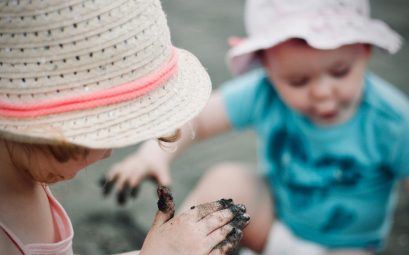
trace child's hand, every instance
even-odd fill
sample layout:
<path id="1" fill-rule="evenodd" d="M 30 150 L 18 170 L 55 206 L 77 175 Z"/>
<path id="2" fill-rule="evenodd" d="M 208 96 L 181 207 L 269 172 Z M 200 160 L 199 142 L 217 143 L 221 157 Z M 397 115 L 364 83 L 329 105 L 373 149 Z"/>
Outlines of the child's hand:
<path id="1" fill-rule="evenodd" d="M 189 210 L 173 218 L 174 208 L 172 198 L 169 192 L 166 188 L 161 187 L 157 189 L 160 197 L 158 203 L 159 211 L 158 211 L 151 229 L 146 238 L 141 251 L 141 255 L 159 254 L 176 255 L 189 255 L 193 254 L 198 255 L 210 255 L 228 254 L 237 246 L 242 236 L 242 229 L 249 223 L 249 217 L 245 212 L 245 207 L 241 205 L 236 205 L 230 200 L 223 199 L 218 201 L 193 207 Z"/>
<path id="2" fill-rule="evenodd" d="M 114 187 L 117 192 L 117 200 L 120 205 L 125 204 L 129 196 L 134 198 L 137 196 L 139 184 L 146 178 L 153 180 L 163 186 L 169 186 L 171 181 L 170 179 L 169 166 L 166 153 L 157 145 L 156 141 L 147 141 L 137 152 L 137 153 L 126 158 L 124 160 L 113 165 L 104 178 L 100 182 L 101 187 L 102 185 L 104 197 L 108 195 Z"/>

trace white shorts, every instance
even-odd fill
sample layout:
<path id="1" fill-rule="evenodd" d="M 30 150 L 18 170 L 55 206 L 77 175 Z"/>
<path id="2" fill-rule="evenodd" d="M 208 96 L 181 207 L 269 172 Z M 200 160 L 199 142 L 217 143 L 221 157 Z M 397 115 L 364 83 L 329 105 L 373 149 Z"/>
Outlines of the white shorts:
<path id="1" fill-rule="evenodd" d="M 334 254 L 366 255 L 370 255 L 371 253 L 365 251 L 359 250 L 353 250 L 331 251 L 319 244 L 304 240 L 299 238 L 293 234 L 289 228 L 279 221 L 275 221 L 270 231 L 267 245 L 261 255 L 329 255 Z M 240 255 L 254 255 L 255 253 L 249 250 L 245 249 L 240 251 Z"/>

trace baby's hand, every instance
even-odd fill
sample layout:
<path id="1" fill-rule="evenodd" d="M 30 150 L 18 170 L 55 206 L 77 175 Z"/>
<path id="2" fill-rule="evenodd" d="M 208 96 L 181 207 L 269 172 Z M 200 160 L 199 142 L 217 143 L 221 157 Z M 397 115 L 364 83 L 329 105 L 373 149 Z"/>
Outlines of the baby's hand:
<path id="1" fill-rule="evenodd" d="M 102 179 L 100 182 L 101 188 L 102 186 L 104 196 L 107 196 L 114 188 L 117 192 L 117 200 L 119 205 L 124 205 L 129 197 L 135 198 L 137 195 L 139 186 L 144 179 L 149 179 L 154 181 L 163 186 L 169 186 L 171 181 L 170 179 L 169 164 L 164 156 L 164 151 L 156 152 L 158 145 L 153 142 L 147 142 L 136 154 L 129 156 L 122 161 L 115 164 L 112 167 Z"/>
<path id="2" fill-rule="evenodd" d="M 238 244 L 242 236 L 242 229 L 248 224 L 250 217 L 245 212 L 245 207 L 242 205 L 235 205 L 231 200 L 222 199 L 218 201 L 191 207 L 191 209 L 173 218 L 174 210 L 173 201 L 168 189 L 159 186 L 158 191 L 159 199 L 158 204 L 159 210 L 155 218 L 153 225 L 146 238 L 141 251 L 141 255 L 157 254 L 178 255 L 210 255 L 229 254 Z"/>

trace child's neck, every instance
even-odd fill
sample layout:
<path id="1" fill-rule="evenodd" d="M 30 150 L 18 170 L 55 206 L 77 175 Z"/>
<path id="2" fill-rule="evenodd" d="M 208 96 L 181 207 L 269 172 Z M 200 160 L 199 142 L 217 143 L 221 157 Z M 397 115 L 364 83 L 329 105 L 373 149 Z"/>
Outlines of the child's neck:
<path id="1" fill-rule="evenodd" d="M 27 171 L 18 168 L 10 157 L 10 154 L 4 142 L 0 140 L 0 222 L 4 223 L 25 243 L 49 243 L 59 241 L 61 238 L 54 223 L 48 197 L 41 183 L 33 179 Z M 34 231 L 26 231 L 30 229 Z"/>

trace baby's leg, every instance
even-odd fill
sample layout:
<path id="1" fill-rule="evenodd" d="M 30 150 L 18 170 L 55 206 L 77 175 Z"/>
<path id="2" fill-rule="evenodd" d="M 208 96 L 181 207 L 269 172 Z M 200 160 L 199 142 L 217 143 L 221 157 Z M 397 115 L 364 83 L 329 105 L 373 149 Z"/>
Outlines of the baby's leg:
<path id="1" fill-rule="evenodd" d="M 328 252 L 328 255 L 369 255 L 373 254 L 373 253 L 366 251 L 362 251 L 356 250 L 358 251 L 352 250 L 342 250 L 338 251 Z"/>
<path id="2" fill-rule="evenodd" d="M 224 163 L 216 166 L 209 170 L 200 181 L 193 191 L 184 202 L 180 211 L 184 211 L 188 209 L 193 205 L 216 200 L 223 198 L 232 198 L 235 203 L 240 203 L 245 205 L 251 218 L 250 223 L 245 229 L 242 241 L 242 245 L 260 253 L 267 242 L 269 232 L 274 220 L 273 204 L 266 184 L 256 175 L 254 170 L 249 169 L 242 165 L 233 163 Z"/>

